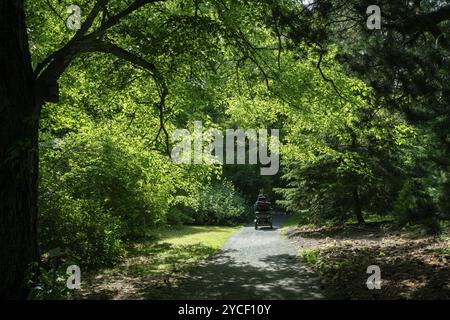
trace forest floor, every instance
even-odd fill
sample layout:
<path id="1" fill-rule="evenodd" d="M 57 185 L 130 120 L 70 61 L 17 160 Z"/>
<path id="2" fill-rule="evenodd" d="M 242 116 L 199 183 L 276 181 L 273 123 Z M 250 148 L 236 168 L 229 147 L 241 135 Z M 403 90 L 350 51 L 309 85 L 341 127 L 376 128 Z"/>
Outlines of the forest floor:
<path id="1" fill-rule="evenodd" d="M 181 226 L 157 231 L 154 235 L 155 239 L 130 245 L 125 258 L 123 262 L 112 268 L 106 268 L 83 275 L 82 290 L 76 294 L 75 299 L 167 299 L 173 297 L 173 292 L 180 282 L 187 279 L 189 272 L 200 263 L 218 251 L 227 238 L 233 233 L 240 229 L 240 227 L 194 226 Z"/>
<path id="2" fill-rule="evenodd" d="M 448 225 L 444 226 L 444 232 L 439 236 L 427 236 L 417 227 L 412 227 L 398 231 L 392 231 L 391 221 L 367 223 L 364 227 L 353 224 L 323 227 L 303 226 L 299 227 L 291 226 L 283 230 L 283 234 L 298 246 L 303 261 L 313 270 L 319 273 L 322 279 L 322 287 L 326 298 L 337 299 L 450 299 L 450 229 Z M 368 276 L 366 268 L 371 265 L 378 265 L 381 270 L 381 290 L 368 290 L 366 283 Z"/>

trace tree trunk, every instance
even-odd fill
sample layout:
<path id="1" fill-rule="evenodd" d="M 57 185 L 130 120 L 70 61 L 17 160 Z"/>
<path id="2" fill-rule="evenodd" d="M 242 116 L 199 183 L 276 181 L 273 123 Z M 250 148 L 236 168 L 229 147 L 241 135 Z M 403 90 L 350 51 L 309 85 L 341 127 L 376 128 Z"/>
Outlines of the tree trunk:
<path id="1" fill-rule="evenodd" d="M 19 299 L 26 298 L 28 292 L 24 282 L 27 269 L 30 264 L 39 260 L 37 236 L 37 190 L 38 168 L 38 128 L 40 107 L 35 98 L 34 87 L 34 80 L 26 30 L 23 1 L 17 0 L 2 0 L 0 6 L 0 154 L 0 298 L 7 299 Z"/>
<path id="2" fill-rule="evenodd" d="M 363 217 L 360 202 L 358 191 L 358 189 L 356 186 L 353 190 L 353 197 L 354 213 L 356 217 L 359 224 L 364 224 L 365 222 L 364 218 Z"/>

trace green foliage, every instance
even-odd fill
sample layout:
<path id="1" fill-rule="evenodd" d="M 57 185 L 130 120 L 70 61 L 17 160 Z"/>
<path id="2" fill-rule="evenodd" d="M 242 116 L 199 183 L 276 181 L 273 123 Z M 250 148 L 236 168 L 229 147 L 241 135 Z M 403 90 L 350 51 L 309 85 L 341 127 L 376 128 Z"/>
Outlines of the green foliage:
<path id="1" fill-rule="evenodd" d="M 41 248 L 44 252 L 54 248 L 61 247 L 80 261 L 82 266 L 88 267 L 106 265 L 110 265 L 120 259 L 123 253 L 123 244 L 121 238 L 120 228 L 121 224 L 119 220 L 105 212 L 101 206 L 93 201 L 74 199 L 70 198 L 62 193 L 68 190 L 62 190 L 48 198 L 41 197 L 40 220 Z"/>
<path id="2" fill-rule="evenodd" d="M 282 146 L 283 168 L 285 187 L 276 189 L 284 198 L 279 202 L 291 212 L 304 215 L 311 222 L 317 223 L 326 221 L 345 222 L 354 212 L 356 203 L 355 192 L 363 211 L 370 213 L 382 213 L 389 212 L 400 188 L 405 174 L 404 168 L 409 147 L 415 134 L 414 129 L 406 124 L 400 115 L 375 105 L 371 90 L 359 80 L 346 76 L 341 68 L 332 59 L 331 54 L 322 58 L 327 67 L 327 77 L 333 79 L 339 92 L 317 74 L 314 66 L 308 62 L 302 63 L 284 62 L 290 67 L 284 75 L 288 87 L 292 84 L 297 84 L 303 88 L 301 92 L 291 93 L 281 86 L 277 90 L 292 101 L 292 105 L 283 108 L 287 118 L 283 126 L 284 142 Z"/>
<path id="3" fill-rule="evenodd" d="M 48 250 L 58 246 L 71 251 L 87 266 L 110 264 L 120 259 L 123 252 L 123 240 L 145 236 L 148 229 L 165 224 L 167 214 L 177 188 L 183 188 L 182 180 L 188 182 L 184 171 L 178 169 L 170 162 L 156 152 L 146 150 L 145 146 L 107 127 L 94 126 L 84 128 L 79 133 L 67 135 L 64 139 L 49 138 L 42 143 L 40 195 L 40 228 L 43 249 Z"/>
<path id="4" fill-rule="evenodd" d="M 35 300 L 65 300 L 73 298 L 73 291 L 67 288 L 67 281 L 68 275 L 66 272 L 68 266 L 73 264 L 72 262 L 57 260 L 59 258 L 51 258 L 39 265 L 34 263 L 30 268 L 27 274 L 26 284 L 30 289 L 28 299 Z"/>
<path id="5" fill-rule="evenodd" d="M 264 176 L 260 175 L 260 165 L 248 165 L 244 166 L 240 165 L 223 165 L 223 176 L 232 183 L 249 204 L 254 202 L 259 193 L 263 190 L 263 192 L 274 205 L 277 196 L 273 191 L 273 189 L 281 184 L 280 173 L 273 176 Z"/>
<path id="6" fill-rule="evenodd" d="M 448 3 L 437 0 L 408 2 L 381 0 L 376 3 L 382 10 L 383 32 L 377 32 L 366 27 L 366 8 L 373 3 L 369 1 L 343 0 L 321 0 L 307 10 L 294 9 L 284 4 L 274 4 L 282 28 L 289 36 L 289 40 L 296 44 L 303 43 L 317 43 L 320 51 L 327 52 L 337 49 L 336 61 L 345 68 L 347 74 L 352 74 L 369 85 L 379 106 L 389 110 L 396 110 L 405 116 L 409 125 L 421 130 L 433 140 L 432 144 L 419 144 L 415 146 L 425 149 L 424 153 L 431 156 L 426 164 L 430 167 L 438 167 L 441 175 L 448 176 L 450 169 L 449 160 L 450 156 L 450 84 L 448 80 L 449 66 L 448 60 L 450 48 L 448 34 L 450 26 L 448 17 L 441 14 L 449 10 Z M 423 179 L 435 178 L 435 188 L 444 188 L 439 199 L 439 207 L 448 213 L 450 200 L 448 181 L 441 184 L 435 172 L 424 170 L 413 174 Z M 411 153 L 420 152 L 418 148 Z M 358 20 L 362 23 L 352 23 Z"/>
<path id="7" fill-rule="evenodd" d="M 316 249 L 306 249 L 302 251 L 301 252 L 301 256 L 305 261 L 307 264 L 312 265 L 316 265 L 318 262 L 320 258 L 320 250 Z"/>
<path id="8" fill-rule="evenodd" d="M 404 184 L 394 208 L 394 212 L 398 217 L 398 221 L 400 225 L 404 225 L 408 223 L 421 223 L 426 227 L 426 231 L 432 234 L 437 234 L 440 230 L 440 226 L 437 217 L 437 213 L 438 209 L 436 204 L 425 188 L 422 182 L 416 179 L 414 180 L 409 180 Z"/>
<path id="9" fill-rule="evenodd" d="M 216 184 L 211 186 L 207 186 L 202 190 L 200 192 L 198 202 L 199 200 L 199 206 L 195 216 L 196 221 L 200 223 L 213 224 L 226 224 L 224 225 L 233 224 L 243 221 L 248 215 L 248 206 L 243 198 L 235 192 L 234 186 L 229 181 L 224 181 L 220 184 Z"/>
<path id="10" fill-rule="evenodd" d="M 224 180 L 223 181 L 210 184 L 201 187 L 195 194 L 191 194 L 187 200 L 184 196 L 177 199 L 186 206 L 188 202 L 190 207 L 185 207 L 185 215 L 187 215 L 190 222 L 199 224 L 214 225 L 233 225 L 237 223 L 242 222 L 248 219 L 250 212 L 250 208 L 242 196 L 236 192 L 235 188 L 231 182 Z"/>
<path id="11" fill-rule="evenodd" d="M 148 148 L 147 144 L 138 137 L 124 134 L 120 122 L 108 120 L 98 124 L 88 123 L 75 131 L 58 138 L 46 133 L 41 135 L 40 227 L 41 245 L 44 252 L 56 247 L 66 249 L 79 260 L 82 266 L 90 267 L 94 266 L 111 265 L 123 257 L 125 243 L 132 239 L 152 236 L 152 229 L 167 225 L 193 223 L 231 225 L 248 219 L 248 206 L 229 181 L 210 182 L 210 175 L 218 168 L 201 166 L 178 167 L 165 155 Z M 112 123 L 116 124 L 117 128 L 111 127 Z"/>

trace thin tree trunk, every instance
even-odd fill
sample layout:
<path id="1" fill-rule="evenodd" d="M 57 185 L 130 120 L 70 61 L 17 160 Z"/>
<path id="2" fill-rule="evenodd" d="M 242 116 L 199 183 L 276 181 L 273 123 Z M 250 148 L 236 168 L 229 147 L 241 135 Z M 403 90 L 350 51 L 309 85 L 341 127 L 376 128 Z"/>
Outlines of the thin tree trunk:
<path id="1" fill-rule="evenodd" d="M 353 190 L 353 199 L 354 213 L 356 217 L 359 224 L 364 224 L 365 222 L 364 218 L 363 217 L 360 202 L 358 191 L 358 189 L 356 186 Z"/>
<path id="2" fill-rule="evenodd" d="M 13 299 L 21 299 L 26 297 L 28 291 L 24 282 L 27 270 L 30 264 L 39 260 L 37 233 L 37 190 L 38 168 L 38 136 L 39 106 L 36 102 L 34 90 L 34 78 L 32 70 L 25 24 L 23 1 L 17 0 L 2 0 L 0 6 L 0 155 L 0 298 Z"/>

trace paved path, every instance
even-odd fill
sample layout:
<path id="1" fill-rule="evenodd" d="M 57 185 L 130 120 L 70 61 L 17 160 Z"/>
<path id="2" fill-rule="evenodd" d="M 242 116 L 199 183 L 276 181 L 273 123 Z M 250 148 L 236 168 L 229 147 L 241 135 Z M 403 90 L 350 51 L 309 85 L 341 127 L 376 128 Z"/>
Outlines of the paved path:
<path id="1" fill-rule="evenodd" d="M 231 236 L 224 244 L 220 251 L 191 273 L 191 279 L 182 286 L 178 291 L 176 298 L 183 299 L 317 299 L 322 298 L 317 277 L 302 266 L 297 256 L 298 249 L 286 239 L 281 237 L 278 229 L 287 218 L 283 215 L 274 215 L 274 229 L 265 229 L 255 230 L 253 226 L 245 227 Z"/>

